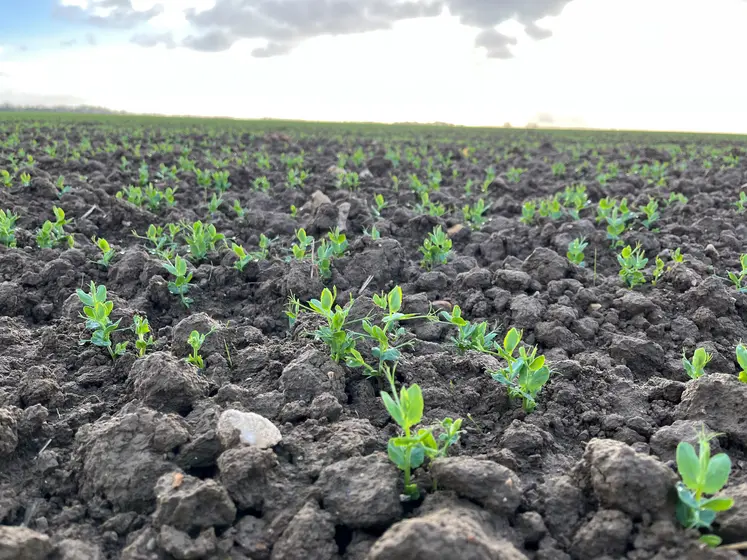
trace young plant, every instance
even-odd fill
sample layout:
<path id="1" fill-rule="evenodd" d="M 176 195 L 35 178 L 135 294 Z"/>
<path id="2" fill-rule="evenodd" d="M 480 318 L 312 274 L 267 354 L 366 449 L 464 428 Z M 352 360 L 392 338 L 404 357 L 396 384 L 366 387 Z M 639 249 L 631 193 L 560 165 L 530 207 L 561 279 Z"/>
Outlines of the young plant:
<path id="1" fill-rule="evenodd" d="M 517 183 L 520 181 L 521 177 L 527 170 L 523 168 L 518 168 L 512 167 L 506 171 L 506 177 L 509 183 Z"/>
<path id="2" fill-rule="evenodd" d="M 374 205 L 372 208 L 373 213 L 376 218 L 380 218 L 384 209 L 388 207 L 388 203 L 385 200 L 383 195 L 379 194 L 375 194 L 374 199 Z"/>
<path id="3" fill-rule="evenodd" d="M 208 211 L 211 216 L 213 216 L 217 213 L 219 208 L 223 204 L 223 199 L 215 193 L 213 193 L 210 200 L 208 202 Z"/>
<path id="4" fill-rule="evenodd" d="M 525 201 L 522 206 L 522 216 L 520 220 L 523 224 L 530 225 L 534 221 L 536 210 L 536 202 L 532 201 Z"/>
<path id="5" fill-rule="evenodd" d="M 510 398 L 521 398 L 523 407 L 526 412 L 532 412 L 536 407 L 536 400 L 539 393 L 550 377 L 551 371 L 545 363 L 544 355 L 538 355 L 536 346 L 527 351 L 526 346 L 519 347 L 519 356 L 513 356 L 521 341 L 523 334 L 521 330 L 511 328 L 505 336 L 502 347 L 496 345 L 497 354 L 506 361 L 506 366 L 496 371 L 491 373 L 492 378 L 504 385 L 508 388 Z"/>
<path id="6" fill-rule="evenodd" d="M 184 226 L 189 235 L 185 236 L 185 241 L 189 248 L 190 253 L 194 258 L 198 262 L 205 259 L 209 251 L 215 250 L 216 243 L 225 239 L 224 234 L 219 234 L 213 224 L 204 225 L 201 221 L 196 221 L 191 226 L 187 225 Z"/>
<path id="7" fill-rule="evenodd" d="M 234 200 L 233 207 L 233 209 L 236 214 L 238 218 L 243 218 L 246 212 L 242 206 L 241 205 L 240 201 L 237 199 L 238 200 Z"/>
<path id="8" fill-rule="evenodd" d="M 0 184 L 8 188 L 12 187 L 12 177 L 10 173 L 6 170 L 0 170 Z"/>
<path id="9" fill-rule="evenodd" d="M 7 211 L 0 209 L 0 244 L 4 245 L 7 247 L 16 247 L 16 239 L 15 235 L 16 223 L 19 217 L 18 215 L 8 210 Z"/>
<path id="10" fill-rule="evenodd" d="M 731 459 L 723 452 L 712 457 L 709 442 L 720 434 L 708 434 L 703 428 L 698 435 L 699 455 L 690 442 L 679 442 L 676 451 L 677 469 L 683 481 L 677 483 L 678 504 L 676 512 L 678 520 L 686 528 L 703 529 L 710 530 L 718 512 L 729 510 L 735 501 L 731 498 L 706 498 L 705 494 L 712 495 L 718 493 L 727 483 L 731 470 Z M 718 546 L 722 539 L 713 533 L 700 536 L 701 541 L 710 546 Z"/>
<path id="11" fill-rule="evenodd" d="M 309 301 L 308 308 L 318 315 L 324 318 L 327 325 L 314 330 L 314 338 L 322 341 L 329 347 L 332 360 L 336 362 L 344 361 L 350 352 L 355 346 L 357 337 L 347 329 L 348 323 L 347 319 L 351 309 L 353 301 L 352 294 L 350 301 L 343 307 L 334 303 L 337 296 L 336 286 L 332 291 L 326 288 L 322 292 L 320 298 Z"/>
<path id="12" fill-rule="evenodd" d="M 660 215 L 658 211 L 658 203 L 654 198 L 649 198 L 649 202 L 644 206 L 640 207 L 640 210 L 645 214 L 646 218 L 641 222 L 645 227 L 650 230 L 655 222 L 659 219 Z"/>
<path id="13" fill-rule="evenodd" d="M 487 219 L 483 214 L 489 209 L 489 205 L 486 206 L 483 199 L 479 199 L 473 206 L 465 205 L 462 210 L 465 221 L 469 223 L 474 229 L 479 229 L 486 223 Z"/>
<path id="14" fill-rule="evenodd" d="M 204 369 L 204 362 L 203 357 L 198 353 L 204 343 L 207 336 L 214 332 L 215 328 L 212 328 L 208 333 L 202 334 L 195 330 L 191 331 L 187 341 L 188 345 L 192 348 L 192 354 L 187 357 L 186 361 L 196 366 L 200 369 Z"/>
<path id="15" fill-rule="evenodd" d="M 469 350 L 492 353 L 495 348 L 495 339 L 499 333 L 489 330 L 488 322 L 484 321 L 479 323 L 472 323 L 464 319 L 461 315 L 461 308 L 456 304 L 451 313 L 442 310 L 441 315 L 445 321 L 457 327 L 457 336 L 450 339 L 461 353 Z"/>
<path id="16" fill-rule="evenodd" d="M 119 343 L 113 346 L 111 335 L 118 330 L 121 319 L 113 323 L 109 317 L 113 309 L 113 302 L 107 300 L 107 288 L 103 285 L 98 286 L 91 280 L 89 294 L 80 289 L 76 289 L 76 293 L 83 306 L 83 313 L 80 317 L 86 319 L 86 328 L 92 331 L 91 339 L 81 340 L 80 344 L 90 343 L 97 346 L 106 348 L 112 359 L 125 354 L 127 343 Z"/>
<path id="17" fill-rule="evenodd" d="M 133 318 L 133 329 L 136 336 L 135 346 L 138 352 L 138 357 L 143 357 L 149 347 L 155 344 L 154 338 L 151 333 L 151 329 L 147 318 L 145 318 L 139 315 L 135 315 Z"/>
<path id="18" fill-rule="evenodd" d="M 101 258 L 96 262 L 105 268 L 108 268 L 112 260 L 116 253 L 114 249 L 110 245 L 106 239 L 102 238 L 97 238 L 94 236 L 93 240 L 96 245 L 101 252 Z"/>
<path id="19" fill-rule="evenodd" d="M 348 242 L 345 234 L 340 232 L 339 227 L 336 227 L 335 229 L 329 232 L 327 236 L 330 242 L 331 252 L 334 257 L 338 258 L 343 256 L 348 247 Z"/>
<path id="20" fill-rule="evenodd" d="M 71 220 L 65 218 L 65 212 L 60 208 L 53 206 L 53 210 L 55 217 L 55 223 L 49 220 L 45 221 L 36 236 L 37 244 L 40 248 L 53 248 L 65 240 L 71 249 L 74 245 L 74 239 L 72 235 L 67 234 L 64 230 L 64 226 L 70 223 Z"/>
<path id="21" fill-rule="evenodd" d="M 419 250 L 423 254 L 423 258 L 420 265 L 427 270 L 431 270 L 433 266 L 446 263 L 450 255 L 452 243 L 440 225 L 435 227 L 425 240 Z"/>
<path id="22" fill-rule="evenodd" d="M 271 242 L 264 234 L 260 234 L 259 247 L 258 251 L 247 253 L 243 247 L 235 243 L 232 243 L 231 249 L 237 258 L 237 260 L 234 264 L 234 268 L 240 271 L 243 271 L 247 264 L 253 261 L 266 260 L 268 255 L 269 249 Z"/>
<path id="23" fill-rule="evenodd" d="M 688 360 L 683 350 L 682 363 L 686 373 L 691 379 L 697 379 L 704 375 L 704 368 L 712 360 L 712 355 L 702 348 L 697 348 L 694 353 L 691 360 Z"/>
<path id="24" fill-rule="evenodd" d="M 186 296 L 189 290 L 189 283 L 193 276 L 192 272 L 187 272 L 187 261 L 176 254 L 173 265 L 170 261 L 163 263 L 164 268 L 175 278 L 167 283 L 169 292 L 180 297 L 182 303 L 187 307 L 194 301 Z"/>
<path id="25" fill-rule="evenodd" d="M 741 369 L 738 375 L 740 381 L 746 383 L 747 383 L 747 347 L 744 346 L 742 342 L 739 342 L 736 347 L 736 355 L 737 361 Z"/>
<path id="26" fill-rule="evenodd" d="M 621 268 L 619 274 L 629 288 L 633 288 L 638 285 L 645 284 L 646 280 L 643 271 L 649 259 L 644 257 L 644 253 L 639 242 L 634 249 L 629 245 L 625 247 L 617 257 L 618 262 Z"/>
<path id="27" fill-rule="evenodd" d="M 21 185 L 24 187 L 29 187 L 31 183 L 31 178 L 30 174 L 23 172 L 25 173 L 21 173 L 19 179 L 20 177 Z"/>
<path id="28" fill-rule="evenodd" d="M 381 235 L 379 231 L 374 224 L 372 226 L 370 230 L 366 229 L 365 228 L 362 235 L 367 236 L 374 240 L 380 239 Z"/>
<path id="29" fill-rule="evenodd" d="M 307 253 L 313 246 L 315 239 L 312 237 L 307 235 L 304 228 L 300 228 L 294 232 L 298 243 L 294 243 L 291 247 L 293 258 L 300 261 L 304 259 Z"/>
<path id="30" fill-rule="evenodd" d="M 563 178 L 566 173 L 566 165 L 562 162 L 557 162 L 552 164 L 551 168 L 553 176 L 557 178 Z"/>
<path id="31" fill-rule="evenodd" d="M 747 293 L 747 286 L 742 285 L 747 275 L 747 253 L 740 256 L 741 271 L 737 273 L 730 271 L 727 273 L 730 280 L 734 285 L 739 293 Z"/>
<path id="32" fill-rule="evenodd" d="M 739 199 L 734 203 L 739 213 L 744 213 L 747 208 L 747 194 L 742 190 L 739 195 Z"/>
<path id="33" fill-rule="evenodd" d="M 584 267 L 584 250 L 588 247 L 588 243 L 584 237 L 576 238 L 568 244 L 567 257 L 570 262 L 580 267 Z"/>
<path id="34" fill-rule="evenodd" d="M 657 255 L 655 262 L 655 267 L 652 273 L 652 285 L 656 286 L 659 280 L 665 272 L 665 261 L 658 256 Z"/>

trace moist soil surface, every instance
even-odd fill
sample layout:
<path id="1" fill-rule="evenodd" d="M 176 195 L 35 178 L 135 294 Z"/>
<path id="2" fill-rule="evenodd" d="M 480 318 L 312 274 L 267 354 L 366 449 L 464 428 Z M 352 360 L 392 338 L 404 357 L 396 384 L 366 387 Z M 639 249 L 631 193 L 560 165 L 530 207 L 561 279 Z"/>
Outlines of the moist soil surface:
<path id="1" fill-rule="evenodd" d="M 0 186 L 0 208 L 18 215 L 15 247 L 0 247 L 0 557 L 9 558 L 173 560 L 178 559 L 676 559 L 740 558 L 739 551 L 707 548 L 677 521 L 675 448 L 680 441 L 694 441 L 700 427 L 720 434 L 711 445 L 731 458 L 732 472 L 723 494 L 736 500 L 731 511 L 719 513 L 712 530 L 728 544 L 747 540 L 746 384 L 739 381 L 734 347 L 747 337 L 747 297 L 728 280 L 728 271 L 739 273 L 747 239 L 747 224 L 736 203 L 747 179 L 747 147 L 740 138 L 599 133 L 117 119 L 16 118 L 0 122 L 0 169 L 9 170 L 10 186 Z M 425 314 L 460 307 L 465 320 L 488 323 L 501 344 L 508 328 L 523 329 L 523 344 L 536 345 L 553 372 L 530 413 L 489 375 L 505 365 L 497 356 L 454 347 L 456 328 L 442 321 L 401 321 L 412 344 L 402 349 L 395 382 L 421 387 L 425 409 L 419 427 L 435 427 L 445 417 L 463 419 L 461 436 L 443 458 L 429 459 L 412 473 L 420 496 L 406 498 L 403 473 L 387 458 L 387 441 L 401 434 L 381 402 L 385 380 L 331 359 L 328 347 L 311 335 L 320 321 L 303 312 L 293 325 L 286 313 L 290 296 L 304 303 L 335 287 L 339 304 L 370 311 L 372 295 L 402 286 L 405 313 Z M 144 236 L 149 226 L 197 222 L 210 223 L 227 238 L 200 260 L 178 233 L 172 250 L 187 259 L 192 276 L 188 308 L 168 288 L 173 278 Z M 148 319 L 156 342 L 139 358 L 131 330 L 114 333 L 114 342 L 129 342 L 125 353 L 113 360 L 105 348 L 80 341 L 90 338 L 76 290 L 91 283 L 106 285 L 114 319 L 126 330 L 136 314 Z M 598 200 L 606 197 L 626 199 L 634 217 L 621 235 L 622 245 L 640 246 L 648 259 L 641 286 L 626 287 L 604 221 L 596 221 Z M 310 253 L 303 259 L 290 258 L 299 227 L 319 242 L 336 226 L 348 237 L 345 255 L 333 258 L 327 278 Z M 523 203 L 548 197 L 583 183 L 590 202 L 579 211 L 521 221 Z M 259 414 L 278 428 L 282 439 L 263 444 L 218 425 L 225 410 Z M 174 205 L 139 206 L 116 193 L 140 182 L 143 162 L 149 171 L 142 185 L 176 188 Z M 75 244 L 39 249 L 36 234 L 55 206 L 64 209 Z M 446 231 L 453 245 L 446 263 L 424 269 L 419 248 L 436 225 Z M 200 185 L 193 169 L 228 172 L 230 184 L 218 209 L 207 206 L 217 187 Z M 700 346 L 713 355 L 704 376 L 691 381 L 680 360 Z M 268 255 L 237 270 L 231 242 L 256 252 L 262 234 L 272 240 Z M 211 331 L 200 351 L 204 369 L 187 362 L 189 333 Z M 585 266 L 571 264 L 565 255 L 570 241 L 586 238 Z M 481 199 L 488 205 L 483 225 L 465 219 L 462 208 Z M 106 268 L 92 237 L 106 238 L 116 253 Z M 661 217 L 646 229 L 641 208 L 653 197 Z M 666 265 L 655 287 L 650 280 L 657 255 Z M 289 172 L 308 175 L 300 186 L 288 186 Z M 429 201 L 421 199 L 413 173 L 429 190 Z M 371 364 L 371 346 L 363 338 L 357 346 Z M 374 212 L 376 194 L 382 195 L 387 207 Z"/>

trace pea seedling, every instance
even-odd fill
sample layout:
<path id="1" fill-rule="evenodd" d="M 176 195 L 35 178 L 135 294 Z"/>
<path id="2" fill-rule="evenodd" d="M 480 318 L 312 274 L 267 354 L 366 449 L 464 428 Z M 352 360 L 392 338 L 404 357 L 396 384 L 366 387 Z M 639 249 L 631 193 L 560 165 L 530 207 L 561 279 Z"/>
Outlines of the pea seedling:
<path id="1" fill-rule="evenodd" d="M 156 343 L 151 333 L 151 329 L 147 318 L 137 315 L 133 316 L 133 329 L 137 338 L 135 344 L 139 357 L 143 357 L 149 347 Z"/>
<path id="2" fill-rule="evenodd" d="M 427 270 L 431 270 L 433 266 L 447 263 L 451 251 L 452 243 L 440 225 L 435 227 L 425 240 L 419 250 L 424 255 L 420 265 Z"/>
<path id="3" fill-rule="evenodd" d="M 652 273 L 652 285 L 656 286 L 659 280 L 665 272 L 665 264 L 664 260 L 657 256 L 655 262 L 655 267 Z"/>
<path id="4" fill-rule="evenodd" d="M 488 205 L 486 206 L 483 199 L 479 199 L 473 206 L 465 205 L 462 210 L 465 221 L 469 223 L 474 229 L 479 229 L 486 223 L 487 219 L 483 214 L 491 207 Z"/>
<path id="5" fill-rule="evenodd" d="M 52 248 L 58 245 L 63 241 L 67 242 L 68 246 L 72 248 L 74 245 L 74 239 L 72 235 L 67 234 L 64 230 L 64 226 L 72 221 L 65 218 L 65 213 L 63 209 L 53 206 L 53 210 L 55 217 L 55 223 L 49 220 L 45 221 L 36 236 L 37 244 L 40 248 Z"/>
<path id="6" fill-rule="evenodd" d="M 735 501 L 731 498 L 704 498 L 705 494 L 713 495 L 717 493 L 726 485 L 731 469 L 731 460 L 724 452 L 711 457 L 710 441 L 719 434 L 707 434 L 703 428 L 698 435 L 699 456 L 689 442 L 680 442 L 677 447 L 676 454 L 677 469 L 682 479 L 677 485 L 678 501 L 676 513 L 679 521 L 686 528 L 701 528 L 710 530 L 718 512 L 730 509 Z M 722 539 L 716 535 L 708 534 L 700 537 L 701 541 L 711 546 L 718 546 Z"/>
<path id="7" fill-rule="evenodd" d="M 649 198 L 649 202 L 644 206 L 640 207 L 640 210 L 646 215 L 646 219 L 642 220 L 642 224 L 648 229 L 651 230 L 653 224 L 659 219 L 660 215 L 658 211 L 658 203 L 654 198 Z"/>
<path id="8" fill-rule="evenodd" d="M 112 347 L 111 335 L 119 329 L 120 319 L 115 322 L 110 321 L 109 315 L 113 309 L 113 302 L 107 300 L 107 290 L 105 285 L 97 285 L 91 281 L 89 294 L 78 288 L 75 293 L 83 304 L 83 313 L 80 317 L 86 319 L 86 328 L 93 331 L 90 339 L 81 340 L 80 344 L 90 343 L 97 346 L 107 348 L 112 359 L 122 355 L 126 350 L 127 342 L 119 343 Z"/>
<path id="9" fill-rule="evenodd" d="M 522 206 L 522 216 L 520 220 L 523 224 L 530 225 L 534 221 L 536 210 L 536 203 L 533 201 L 525 201 Z"/>
<path id="10" fill-rule="evenodd" d="M 739 195 L 739 199 L 734 203 L 739 213 L 744 213 L 747 208 L 747 194 L 742 190 Z"/>
<path id="11" fill-rule="evenodd" d="M 0 244 L 4 245 L 7 247 L 16 247 L 16 241 L 15 232 L 16 226 L 16 221 L 20 217 L 9 210 L 5 211 L 0 208 Z"/>
<path id="12" fill-rule="evenodd" d="M 637 244 L 634 250 L 630 245 L 626 246 L 617 257 L 618 262 L 621 268 L 619 275 L 631 289 L 646 282 L 645 277 L 642 271 L 646 266 L 648 259 L 644 257 L 644 253 L 640 245 L 641 244 Z"/>
<path id="13" fill-rule="evenodd" d="M 114 250 L 109 244 L 107 240 L 103 238 L 97 238 L 94 236 L 93 240 L 96 245 L 101 252 L 101 258 L 96 262 L 105 268 L 106 268 L 110 265 L 111 261 L 116 254 Z"/>
<path id="14" fill-rule="evenodd" d="M 204 361 L 202 357 L 199 353 L 200 350 L 205 341 L 206 337 L 216 330 L 213 328 L 203 335 L 196 330 L 191 331 L 187 341 L 188 345 L 192 348 L 192 354 L 187 357 L 186 361 L 196 366 L 200 369 L 204 369 Z"/>
<path id="15" fill-rule="evenodd" d="M 498 333 L 488 330 L 488 323 L 484 321 L 479 323 L 472 323 L 468 321 L 461 316 L 461 308 L 456 304 L 451 313 L 442 310 L 441 315 L 445 321 L 457 327 L 457 336 L 450 339 L 461 353 L 469 350 L 492 353 L 495 347 L 495 339 Z"/>
<path id="16" fill-rule="evenodd" d="M 704 368 L 712 360 L 712 355 L 702 348 L 697 348 L 694 353 L 692 359 L 688 360 L 683 350 L 682 363 L 686 373 L 691 379 L 697 379 L 704 375 Z"/>
<path id="17" fill-rule="evenodd" d="M 582 267 L 585 265 L 584 260 L 584 250 L 588 247 L 588 243 L 584 237 L 580 238 L 577 238 L 570 242 L 567 251 L 567 257 L 570 262 L 578 266 Z"/>
<path id="18" fill-rule="evenodd" d="M 518 358 L 513 354 L 521 341 L 523 332 L 512 327 L 507 333 L 503 342 L 503 346 L 496 346 L 496 350 L 499 356 L 505 359 L 507 366 L 491 373 L 492 378 L 506 386 L 510 397 L 522 399 L 523 409 L 527 412 L 533 411 L 536 407 L 536 400 L 537 396 L 550 377 L 551 371 L 545 363 L 544 355 L 538 355 L 536 346 L 527 351 L 524 346 L 520 347 Z"/>
<path id="19" fill-rule="evenodd" d="M 747 383 L 747 349 L 741 341 L 736 347 L 736 355 L 737 361 L 741 369 L 739 373 L 739 381 Z"/>
<path id="20" fill-rule="evenodd" d="M 191 272 L 187 273 L 187 261 L 176 254 L 173 265 L 168 259 L 163 265 L 168 272 L 174 276 L 174 280 L 168 282 L 168 288 L 169 292 L 179 296 L 183 304 L 187 307 L 194 301 L 186 296 L 189 289 L 189 283 L 194 275 Z"/>
<path id="21" fill-rule="evenodd" d="M 302 260 L 306 257 L 307 251 L 314 245 L 314 238 L 307 235 L 304 228 L 300 228 L 294 232 L 298 243 L 294 243 L 291 247 L 293 258 L 297 260 Z"/>
<path id="22" fill-rule="evenodd" d="M 197 221 L 190 225 L 184 225 L 184 228 L 188 231 L 189 235 L 185 236 L 185 241 L 189 248 L 190 253 L 196 261 L 200 261 L 206 258 L 208 252 L 214 250 L 217 242 L 225 240 L 224 234 L 219 234 L 213 224 L 204 225 L 201 221 Z"/>
<path id="23" fill-rule="evenodd" d="M 730 271 L 727 273 L 729 278 L 736 288 L 738 292 L 743 293 L 747 293 L 747 286 L 743 285 L 744 280 L 747 275 L 747 253 L 740 256 L 741 271 L 737 273 Z"/>

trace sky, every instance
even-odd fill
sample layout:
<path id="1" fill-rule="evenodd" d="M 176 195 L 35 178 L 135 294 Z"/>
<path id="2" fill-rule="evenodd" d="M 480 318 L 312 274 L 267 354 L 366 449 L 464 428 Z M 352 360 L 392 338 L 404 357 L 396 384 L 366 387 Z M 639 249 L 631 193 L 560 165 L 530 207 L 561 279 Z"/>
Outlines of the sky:
<path id="1" fill-rule="evenodd" d="M 743 69 L 747 53 L 747 0 L 0 0 L 0 103 L 31 104 L 87 104 L 134 112 L 246 118 L 281 118 L 330 121 L 441 122 L 479 126 L 525 125 L 531 122 L 543 126 L 726 132 L 747 133 L 747 74 Z"/>

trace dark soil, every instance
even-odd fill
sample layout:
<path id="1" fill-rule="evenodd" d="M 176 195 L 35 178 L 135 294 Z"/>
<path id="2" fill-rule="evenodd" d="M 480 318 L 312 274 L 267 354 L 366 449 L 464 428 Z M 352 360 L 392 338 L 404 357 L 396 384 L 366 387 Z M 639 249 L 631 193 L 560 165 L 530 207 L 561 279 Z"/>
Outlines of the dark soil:
<path id="1" fill-rule="evenodd" d="M 705 549 L 676 519 L 674 449 L 680 440 L 692 441 L 701 423 L 721 434 L 715 445 L 732 458 L 733 470 L 724 493 L 737 501 L 732 511 L 719 514 L 714 530 L 727 544 L 747 540 L 747 415 L 747 385 L 738 380 L 734 346 L 747 338 L 747 299 L 725 279 L 747 247 L 747 224 L 734 205 L 747 178 L 747 143 L 718 137 L 310 126 L 62 119 L 54 122 L 0 121 L 0 169 L 20 165 L 10 188 L 0 186 L 0 208 L 18 213 L 17 248 L 0 247 L 0 558 L 169 560 L 176 559 L 625 559 L 740 558 L 739 551 Z M 418 338 L 397 369 L 399 383 L 423 388 L 426 427 L 447 416 L 464 419 L 462 438 L 447 456 L 415 471 L 421 499 L 403 500 L 403 474 L 387 459 L 386 444 L 397 432 L 379 398 L 380 383 L 330 359 L 326 346 L 310 338 L 303 322 L 292 329 L 284 312 L 290 294 L 305 302 L 335 285 L 341 304 L 353 295 L 361 302 L 396 285 L 403 286 L 406 312 L 459 306 L 470 321 L 488 321 L 501 334 L 514 325 L 546 356 L 554 373 L 528 415 L 487 372 L 501 364 L 491 356 L 455 351 L 449 325 L 419 321 L 406 326 Z M 255 251 L 261 233 L 274 239 L 269 258 L 236 271 L 232 252 L 222 249 L 195 264 L 188 310 L 167 288 L 169 275 L 141 238 L 149 224 L 209 220 L 227 238 Z M 640 242 L 649 259 L 648 278 L 657 255 L 667 257 L 679 247 L 685 258 L 654 285 L 626 289 L 603 225 L 595 222 L 596 203 L 604 196 L 626 197 L 634 210 L 654 197 L 661 202 L 657 233 L 637 222 L 623 237 L 626 245 Z M 157 343 L 140 359 L 132 347 L 114 362 L 103 348 L 78 343 L 88 337 L 75 291 L 93 281 L 107 286 L 116 317 L 129 327 L 134 313 L 148 317 Z M 351 242 L 346 256 L 333 261 L 331 278 L 323 281 L 310 263 L 287 260 L 297 227 L 320 239 L 339 224 Z M 225 441 L 217 419 L 227 409 L 258 413 L 279 427 L 283 439 L 268 450 Z M 522 202 L 554 194 L 582 181 L 592 203 L 579 220 L 537 218 L 532 226 L 520 222 Z M 213 170 L 223 158 L 232 183 L 217 214 L 209 217 L 205 195 L 192 173 L 179 173 L 176 179 L 155 180 L 159 165 L 175 166 L 186 147 L 197 168 Z M 114 196 L 136 180 L 143 160 L 156 184 L 177 186 L 175 207 L 149 212 Z M 57 205 L 72 219 L 75 248 L 38 249 L 34 234 Z M 425 182 L 429 164 L 444 177 L 430 199 L 447 207 L 441 218 L 417 213 L 408 177 L 414 172 Z M 425 272 L 417 249 L 436 224 L 448 230 L 454 246 L 449 263 Z M 363 158 L 346 166 L 361 176 L 358 190 L 338 189 L 334 169 L 340 153 L 352 155 L 360 146 Z M 701 345 L 714 355 L 703 378 L 689 381 L 680 360 Z M 284 157 L 302 153 L 309 176 L 302 188 L 287 189 Z M 186 363 L 188 333 L 216 328 L 203 345 L 204 371 Z M 463 223 L 461 207 L 482 197 L 491 206 L 480 230 Z M 564 257 L 569 241 L 583 235 L 589 240 L 584 269 Z M 118 251 L 109 269 L 100 266 L 93 236 L 106 238 Z M 659 185 L 632 166 L 668 162 Z M 619 164 L 620 175 L 599 184 L 598 162 Z M 377 220 L 370 211 L 376 192 L 389 203 Z M 273 187 L 267 194 L 252 189 L 253 180 L 265 174 Z M 498 174 L 485 195 L 479 191 L 490 165 Z M 258 169 L 254 153 L 269 153 L 271 170 Z M 664 204 L 672 191 L 687 196 L 687 204 Z M 509 182 L 511 168 L 526 168 L 518 183 Z M 390 148 L 402 152 L 396 168 L 386 156 Z M 375 224 L 382 237 L 376 241 L 362 234 Z M 566 176 L 555 177 L 551 165 L 565 162 Z M 236 199 L 247 212 L 240 219 L 231 207 Z M 55 184 L 61 174 L 69 190 L 61 194 Z M 20 186 L 22 172 L 31 174 L 31 186 Z M 126 331 L 115 340 L 134 340 Z"/>

